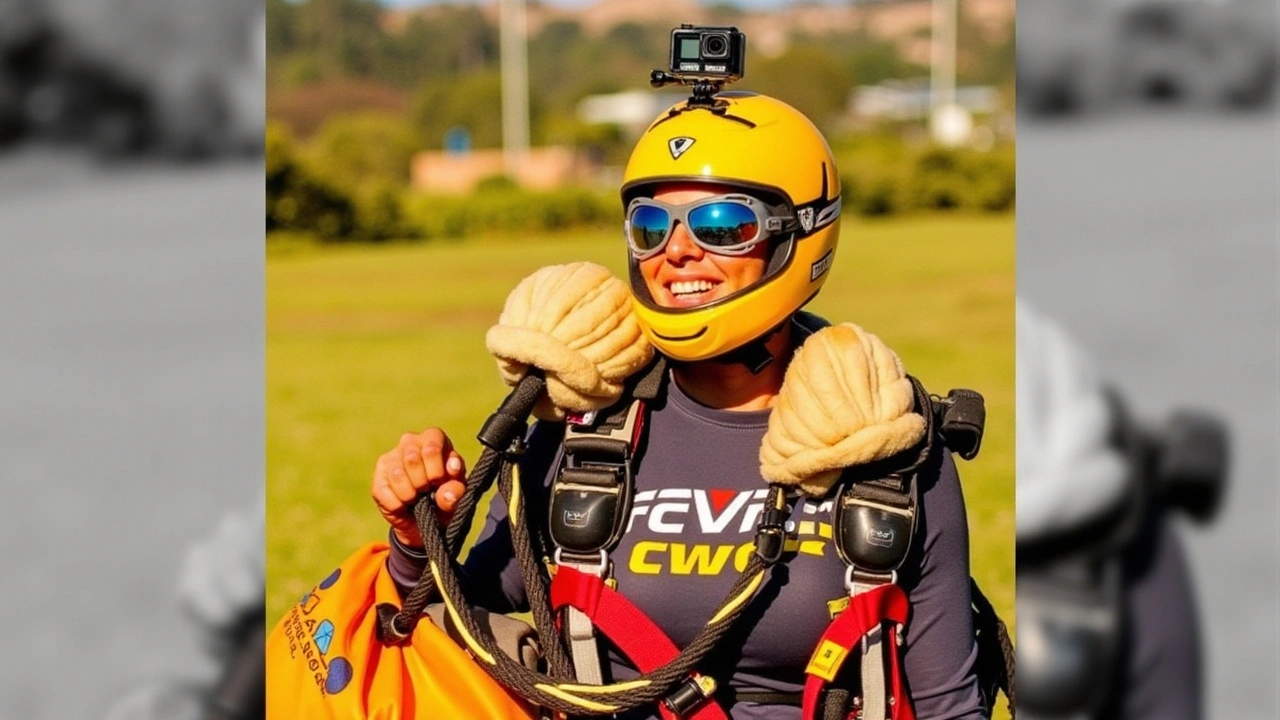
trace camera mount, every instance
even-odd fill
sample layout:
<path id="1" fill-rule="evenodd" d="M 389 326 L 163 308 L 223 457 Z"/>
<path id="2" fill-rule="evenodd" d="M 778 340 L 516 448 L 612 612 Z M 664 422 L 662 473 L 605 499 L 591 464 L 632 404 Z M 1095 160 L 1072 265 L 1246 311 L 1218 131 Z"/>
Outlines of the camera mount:
<path id="1" fill-rule="evenodd" d="M 653 88 L 659 89 L 668 85 L 677 83 L 691 87 L 691 96 L 687 104 L 690 107 L 702 107 L 711 108 L 726 105 L 722 100 L 717 100 L 714 96 L 722 90 L 726 81 L 722 79 L 703 79 L 689 80 L 665 71 L 656 69 L 651 72 L 650 83 Z"/>

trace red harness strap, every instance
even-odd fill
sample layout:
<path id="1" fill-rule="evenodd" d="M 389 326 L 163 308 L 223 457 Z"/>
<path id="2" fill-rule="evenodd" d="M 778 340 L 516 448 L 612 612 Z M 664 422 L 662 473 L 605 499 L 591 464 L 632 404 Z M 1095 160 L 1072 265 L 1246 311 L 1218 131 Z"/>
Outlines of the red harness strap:
<path id="1" fill-rule="evenodd" d="M 905 625 L 909 607 L 905 592 L 896 584 L 886 584 L 853 596 L 848 607 L 828 627 L 818 645 L 806 671 L 808 675 L 803 694 L 802 718 L 806 720 L 820 720 L 818 702 L 823 687 L 835 678 L 844 662 L 859 645 L 863 637 L 879 625 L 884 627 L 884 646 L 889 657 L 888 684 L 892 720 L 914 720 L 914 713 L 904 688 L 897 644 L 897 626 Z"/>
<path id="2" fill-rule="evenodd" d="M 597 629 L 612 641 L 642 673 L 649 672 L 672 660 L 679 654 L 679 650 L 654 622 L 626 598 L 610 587 L 599 577 L 562 565 L 557 568 L 550 587 L 550 601 L 556 612 L 566 606 L 572 606 L 585 614 Z M 705 703 L 688 717 L 692 720 L 728 720 L 727 715 L 713 699 Z M 664 720 L 679 720 L 665 705 L 659 704 L 659 710 Z"/>

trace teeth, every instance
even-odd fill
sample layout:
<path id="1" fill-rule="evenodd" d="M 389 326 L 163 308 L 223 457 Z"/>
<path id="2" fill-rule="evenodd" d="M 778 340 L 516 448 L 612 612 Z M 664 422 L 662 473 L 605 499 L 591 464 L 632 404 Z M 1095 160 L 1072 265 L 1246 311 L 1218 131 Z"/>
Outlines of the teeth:
<path id="1" fill-rule="evenodd" d="M 695 280 L 693 281 L 680 281 L 672 283 L 670 287 L 672 294 L 677 295 L 695 294 L 707 291 L 713 288 L 714 284 L 705 280 Z"/>

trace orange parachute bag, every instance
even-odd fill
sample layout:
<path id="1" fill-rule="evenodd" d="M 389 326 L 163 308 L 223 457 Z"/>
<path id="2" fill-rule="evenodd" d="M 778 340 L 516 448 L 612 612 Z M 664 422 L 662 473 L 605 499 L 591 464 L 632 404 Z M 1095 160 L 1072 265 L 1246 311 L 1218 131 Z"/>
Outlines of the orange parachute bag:
<path id="1" fill-rule="evenodd" d="M 288 611 L 266 639 L 266 717 L 272 720 L 363 720 L 462 719 L 531 720 L 537 712 L 497 683 L 442 629 L 424 617 L 404 644 L 384 642 L 379 636 L 378 605 L 383 603 L 400 604 L 400 595 L 386 565 L 389 549 L 387 543 L 372 543 L 357 550 Z"/>

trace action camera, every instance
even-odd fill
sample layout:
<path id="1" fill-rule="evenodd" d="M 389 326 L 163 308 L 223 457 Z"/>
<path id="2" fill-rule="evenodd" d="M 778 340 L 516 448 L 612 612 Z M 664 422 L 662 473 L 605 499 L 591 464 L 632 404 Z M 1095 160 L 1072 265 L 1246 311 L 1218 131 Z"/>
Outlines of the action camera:
<path id="1" fill-rule="evenodd" d="M 701 81 L 720 83 L 730 83 L 741 79 L 744 73 L 746 36 L 734 27 L 703 27 L 684 24 L 672 30 L 670 46 L 669 72 L 685 84 Z"/>

